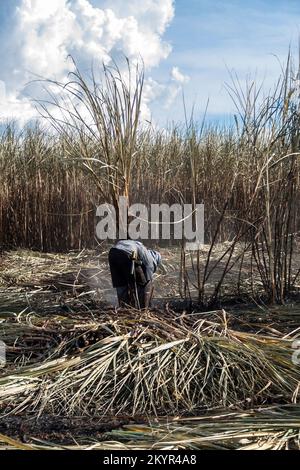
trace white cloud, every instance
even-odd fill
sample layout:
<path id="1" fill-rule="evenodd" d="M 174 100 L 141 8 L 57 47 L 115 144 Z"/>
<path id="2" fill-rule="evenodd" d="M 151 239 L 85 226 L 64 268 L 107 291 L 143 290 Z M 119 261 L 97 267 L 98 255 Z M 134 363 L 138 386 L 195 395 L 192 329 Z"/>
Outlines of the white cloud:
<path id="1" fill-rule="evenodd" d="M 120 56 L 125 55 L 134 62 L 142 57 L 147 73 L 170 54 L 171 46 L 163 40 L 163 35 L 174 15 L 173 0 L 132 0 L 128 1 L 74 0 L 18 0 L 14 14 L 5 20 L 9 25 L 9 32 L 2 38 L 0 48 L 0 58 L 1 62 L 0 79 L 6 86 L 6 93 L 2 90 L 0 104 L 0 118 L 9 117 L 28 119 L 36 114 L 29 97 L 39 98 L 43 95 L 38 83 L 27 83 L 38 77 L 49 78 L 65 82 L 69 71 L 73 69 L 72 62 L 66 58 L 71 54 L 82 70 L 88 71 L 94 61 L 110 62 L 111 58 L 118 60 Z M 149 78 L 146 83 L 143 109 L 148 118 L 150 117 L 148 106 L 150 102 L 162 92 L 160 85 Z M 181 77 L 185 77 L 178 71 Z"/>
<path id="2" fill-rule="evenodd" d="M 106 7 L 111 8 L 119 15 L 124 17 L 125 16 L 130 15 L 138 18 L 139 24 L 143 31 L 147 30 L 162 36 L 167 27 L 171 22 L 174 16 L 174 11 L 173 0 L 131 0 L 127 1 L 121 0 L 107 0 L 103 2 Z"/>
<path id="3" fill-rule="evenodd" d="M 184 75 L 179 69 L 178 67 L 173 67 L 171 73 L 171 79 L 176 82 L 183 84 L 187 83 L 190 81 L 190 77 L 188 75 Z"/>
<path id="4" fill-rule="evenodd" d="M 280 61 L 274 55 L 260 51 L 258 47 L 254 50 L 245 47 L 241 48 L 236 47 L 233 55 L 233 49 L 225 47 L 211 47 L 207 50 L 192 50 L 189 52 L 174 54 L 174 60 L 182 65 L 183 68 L 192 72 L 192 79 L 187 83 L 185 97 L 186 103 L 189 110 L 196 104 L 196 112 L 204 111 L 208 98 L 209 100 L 208 113 L 215 116 L 231 115 L 236 113 L 236 109 L 228 91 L 226 84 L 232 85 L 230 73 L 233 73 L 233 78 L 237 76 L 243 89 L 245 89 L 247 82 L 255 81 L 258 87 L 262 84 L 262 96 L 272 90 L 280 75 L 281 71 L 280 62 L 284 66 L 285 55 L 279 57 Z"/>

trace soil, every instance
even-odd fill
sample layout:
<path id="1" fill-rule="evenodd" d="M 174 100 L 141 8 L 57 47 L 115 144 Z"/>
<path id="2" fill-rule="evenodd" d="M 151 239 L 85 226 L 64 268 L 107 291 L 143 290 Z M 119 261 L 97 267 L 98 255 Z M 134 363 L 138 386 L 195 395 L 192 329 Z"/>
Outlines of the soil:
<path id="1" fill-rule="evenodd" d="M 41 418 L 20 416 L 10 416 L 0 420 L 0 434 L 8 436 L 26 443 L 29 443 L 36 439 L 60 444 L 61 445 L 73 444 L 76 436 L 80 436 L 81 442 L 90 440 L 89 438 L 97 439 L 98 441 L 105 440 L 107 432 L 117 429 L 125 425 L 142 423 L 146 420 L 141 418 L 120 417 L 113 419 L 104 417 L 85 419 L 78 417 L 63 417 L 45 415 Z"/>

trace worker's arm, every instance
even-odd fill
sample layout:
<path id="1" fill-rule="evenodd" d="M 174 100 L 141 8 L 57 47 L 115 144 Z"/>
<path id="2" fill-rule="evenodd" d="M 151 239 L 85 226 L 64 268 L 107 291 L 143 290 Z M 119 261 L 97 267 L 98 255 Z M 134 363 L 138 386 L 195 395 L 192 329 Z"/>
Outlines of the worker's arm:
<path id="1" fill-rule="evenodd" d="M 149 253 L 153 261 L 154 271 L 155 273 L 160 263 L 161 265 L 162 259 L 160 253 L 156 251 L 152 250 L 148 250 L 148 255 Z"/>
<path id="2" fill-rule="evenodd" d="M 148 250 L 144 245 L 140 244 L 139 243 L 138 249 L 139 253 L 139 257 L 144 267 L 147 280 L 148 281 L 152 280 L 153 275 L 156 271 L 158 266 L 161 262 L 161 255 L 157 252 L 153 250 Z"/>

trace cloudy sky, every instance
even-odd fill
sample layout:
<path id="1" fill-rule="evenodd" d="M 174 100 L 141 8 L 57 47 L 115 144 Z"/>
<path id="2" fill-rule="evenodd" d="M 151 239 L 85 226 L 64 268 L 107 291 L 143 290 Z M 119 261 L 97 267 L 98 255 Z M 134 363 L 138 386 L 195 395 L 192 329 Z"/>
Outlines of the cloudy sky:
<path id="1" fill-rule="evenodd" d="M 27 85 L 36 77 L 53 78 L 61 81 L 65 80 L 72 64 L 66 59 L 69 54 L 73 55 L 81 69 L 87 72 L 94 61 L 109 62 L 111 58 L 119 61 L 123 53 L 131 59 L 143 57 L 146 71 L 146 81 L 144 103 L 144 117 L 162 126 L 171 121 L 183 120 L 182 90 L 184 90 L 188 111 L 195 102 L 196 116 L 200 118 L 209 97 L 208 115 L 211 119 L 224 121 L 234 110 L 223 84 L 229 81 L 229 70 L 234 70 L 242 81 L 249 75 L 264 83 L 265 90 L 271 87 L 280 73 L 280 62 L 284 62 L 290 43 L 296 49 L 300 33 L 300 0 L 104 0 L 0 0 L 0 119 L 14 118 L 25 121 L 37 116 L 31 99 L 40 97 L 39 85 Z"/>

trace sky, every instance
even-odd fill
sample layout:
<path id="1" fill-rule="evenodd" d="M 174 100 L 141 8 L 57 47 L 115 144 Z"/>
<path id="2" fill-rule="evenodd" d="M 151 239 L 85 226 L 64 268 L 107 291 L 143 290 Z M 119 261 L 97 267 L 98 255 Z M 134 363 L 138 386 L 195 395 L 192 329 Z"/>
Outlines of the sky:
<path id="1" fill-rule="evenodd" d="M 195 118 L 201 120 L 208 101 L 207 118 L 214 121 L 226 122 L 235 110 L 226 88 L 226 83 L 230 83 L 230 72 L 236 73 L 243 84 L 250 77 L 261 83 L 266 91 L 272 87 L 279 75 L 290 45 L 296 52 L 300 35 L 300 0 L 290 0 L 72 0 L 0 0 L 0 120 L 14 119 L 23 124 L 38 116 L 33 100 L 42 98 L 44 93 L 39 83 L 33 82 L 37 77 L 67 81 L 68 73 L 73 67 L 67 55 L 72 54 L 83 73 L 88 73 L 92 64 L 114 60 L 121 61 L 124 54 L 132 61 L 143 58 L 146 78 L 143 105 L 143 119 L 150 120 L 159 127 L 184 120 L 183 94 L 189 115 L 194 105 Z"/>

